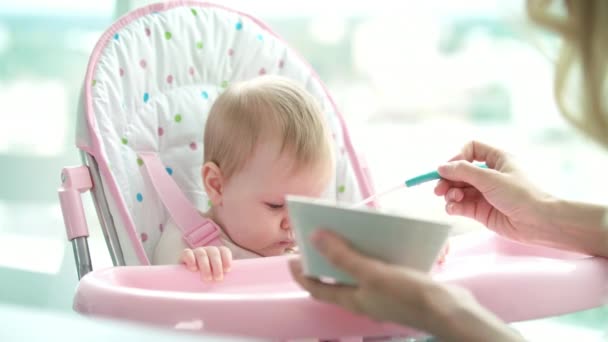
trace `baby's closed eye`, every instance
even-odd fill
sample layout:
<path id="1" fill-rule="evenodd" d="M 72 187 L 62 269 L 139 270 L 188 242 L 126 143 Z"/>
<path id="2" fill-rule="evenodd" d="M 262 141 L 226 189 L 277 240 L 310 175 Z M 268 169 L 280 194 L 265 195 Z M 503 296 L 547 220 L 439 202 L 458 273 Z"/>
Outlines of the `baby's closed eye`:
<path id="1" fill-rule="evenodd" d="M 279 204 L 267 202 L 267 203 L 264 204 L 269 208 L 275 210 L 282 209 L 284 206 L 284 204 Z"/>

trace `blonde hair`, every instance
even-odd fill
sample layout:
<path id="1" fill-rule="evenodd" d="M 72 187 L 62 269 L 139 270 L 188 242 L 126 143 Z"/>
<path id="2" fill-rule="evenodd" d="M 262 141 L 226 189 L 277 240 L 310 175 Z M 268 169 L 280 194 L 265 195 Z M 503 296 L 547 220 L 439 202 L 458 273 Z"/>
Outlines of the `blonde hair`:
<path id="1" fill-rule="evenodd" d="M 559 35 L 562 39 L 562 44 L 556 66 L 554 89 L 557 103 L 562 113 L 569 122 L 587 134 L 596 141 L 608 148 L 608 110 L 604 99 L 608 94 L 605 89 L 608 69 L 608 1 L 602 0 L 583 0 L 559 2 L 548 0 L 528 0 L 527 5 L 528 14 L 533 21 L 542 27 Z M 572 103 L 572 83 L 574 77 L 578 78 L 578 88 L 581 92 L 579 97 Z M 556 13 L 553 6 L 560 4 L 564 6 L 562 14 Z"/>
<path id="2" fill-rule="evenodd" d="M 281 146 L 281 153 L 292 153 L 294 157 L 294 167 L 310 166 L 320 162 L 331 161 L 332 152 L 328 129 L 319 106 L 314 98 L 296 83 L 283 77 L 267 75 L 247 81 L 236 83 L 227 88 L 216 100 L 209 113 L 204 133 L 204 161 L 216 163 L 225 177 L 229 178 L 244 167 L 252 155 L 257 144 L 264 139 L 277 139 Z"/>

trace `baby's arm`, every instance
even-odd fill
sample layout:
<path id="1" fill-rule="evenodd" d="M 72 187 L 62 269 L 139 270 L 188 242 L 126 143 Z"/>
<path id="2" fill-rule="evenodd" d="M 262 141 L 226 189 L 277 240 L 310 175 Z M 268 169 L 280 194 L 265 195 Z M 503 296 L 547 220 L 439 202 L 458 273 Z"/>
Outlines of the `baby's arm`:
<path id="1" fill-rule="evenodd" d="M 157 265 L 174 265 L 179 263 L 179 258 L 180 254 L 187 246 L 182 237 L 182 234 L 178 227 L 170 220 L 164 225 L 164 229 L 155 248 L 153 257 L 152 264 Z"/>
<path id="2" fill-rule="evenodd" d="M 219 281 L 223 280 L 224 274 L 230 271 L 232 259 L 232 253 L 226 246 L 205 246 L 193 249 L 185 248 L 182 253 L 179 262 L 185 264 L 188 269 L 193 272 L 200 271 L 201 277 L 204 281 Z"/>

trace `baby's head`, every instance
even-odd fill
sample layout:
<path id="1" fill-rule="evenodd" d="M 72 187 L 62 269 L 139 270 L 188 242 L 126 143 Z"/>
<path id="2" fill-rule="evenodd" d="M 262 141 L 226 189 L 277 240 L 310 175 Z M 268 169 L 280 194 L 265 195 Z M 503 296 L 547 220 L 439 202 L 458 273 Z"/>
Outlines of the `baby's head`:
<path id="1" fill-rule="evenodd" d="M 320 108 L 313 97 L 291 80 L 276 76 L 263 76 L 252 80 L 234 84 L 218 97 L 210 111 L 204 133 L 204 164 L 202 170 L 203 183 L 212 205 L 209 215 L 221 226 L 232 241 L 241 247 L 264 256 L 280 255 L 293 246 L 294 239 L 285 204 L 285 196 L 289 194 L 312 197 L 320 197 L 334 175 L 334 163 L 329 133 Z"/>

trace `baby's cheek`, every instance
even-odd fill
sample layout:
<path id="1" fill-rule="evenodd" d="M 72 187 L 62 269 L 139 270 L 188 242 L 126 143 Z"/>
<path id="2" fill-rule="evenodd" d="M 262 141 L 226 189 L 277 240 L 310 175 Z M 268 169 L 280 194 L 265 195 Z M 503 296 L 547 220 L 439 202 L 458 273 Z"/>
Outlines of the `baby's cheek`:
<path id="1" fill-rule="evenodd" d="M 254 220 L 245 222 L 241 222 L 240 228 L 238 230 L 233 236 L 233 239 L 243 246 L 249 249 L 257 250 L 267 246 L 266 243 L 267 228 L 263 226 L 256 224 Z"/>

